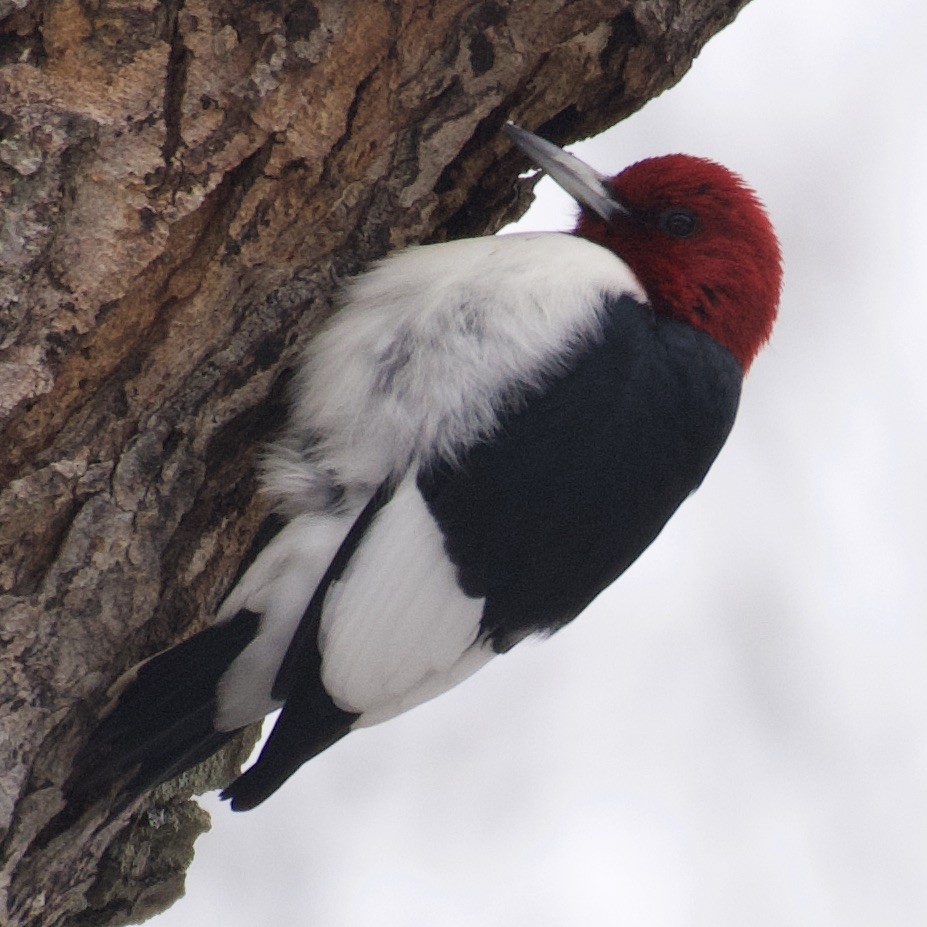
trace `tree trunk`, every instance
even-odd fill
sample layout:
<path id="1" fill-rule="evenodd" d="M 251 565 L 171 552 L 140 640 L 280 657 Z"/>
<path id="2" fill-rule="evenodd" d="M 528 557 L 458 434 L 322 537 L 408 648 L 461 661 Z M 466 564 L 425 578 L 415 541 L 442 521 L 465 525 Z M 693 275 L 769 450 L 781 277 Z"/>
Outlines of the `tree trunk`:
<path id="1" fill-rule="evenodd" d="M 209 821 L 188 795 L 230 781 L 248 745 L 239 742 L 193 774 L 154 792 L 133 814 L 114 815 L 104 802 L 77 817 L 60 813 L 72 758 L 104 704 L 106 688 L 125 668 L 207 623 L 229 585 L 263 512 L 252 472 L 253 456 L 280 420 L 283 375 L 304 342 L 330 312 L 336 283 L 384 254 L 408 244 L 490 233 L 527 206 L 532 182 L 515 180 L 525 164 L 498 130 L 509 117 L 561 144 L 611 125 L 680 78 L 707 39 L 732 19 L 747 0 L 442 0 L 356 0 L 0 0 L 0 434 L 0 922 L 11 926 L 127 924 L 165 908 L 181 893 L 193 842 Z"/>

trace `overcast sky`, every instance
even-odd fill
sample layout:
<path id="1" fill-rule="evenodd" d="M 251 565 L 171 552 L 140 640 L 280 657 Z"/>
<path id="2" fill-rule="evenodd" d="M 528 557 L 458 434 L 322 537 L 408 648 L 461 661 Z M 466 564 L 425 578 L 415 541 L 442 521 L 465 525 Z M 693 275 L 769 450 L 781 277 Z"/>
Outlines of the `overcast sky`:
<path id="1" fill-rule="evenodd" d="M 765 199 L 783 242 L 787 278 L 778 328 L 749 375 L 735 431 L 704 485 L 639 562 L 574 624 L 548 642 L 520 646 L 452 693 L 384 726 L 353 735 L 308 765 L 265 806 L 237 815 L 209 796 L 215 829 L 199 841 L 185 899 L 152 923 L 157 927 L 268 925 L 279 927 L 541 927 L 623 925 L 634 927 L 921 927 L 927 923 L 927 372 L 927 308 L 922 281 L 927 230 L 926 13 L 916 0 L 756 0 L 704 52 L 680 85 L 613 130 L 574 150 L 606 173 L 647 155 L 684 151 L 713 158 L 740 172 Z M 572 207 L 544 180 L 525 228 L 569 228 Z"/>

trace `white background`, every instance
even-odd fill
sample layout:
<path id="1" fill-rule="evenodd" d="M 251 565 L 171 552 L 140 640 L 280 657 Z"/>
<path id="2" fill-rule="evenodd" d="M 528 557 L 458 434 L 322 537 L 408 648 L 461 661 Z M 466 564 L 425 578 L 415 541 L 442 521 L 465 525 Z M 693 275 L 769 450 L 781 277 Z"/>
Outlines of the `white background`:
<path id="1" fill-rule="evenodd" d="M 623 925 L 638 927 L 918 927 L 927 923 L 927 372 L 927 309 L 923 281 L 927 220 L 927 66 L 924 6 L 916 1 L 756 0 L 704 52 L 680 85 L 610 132 L 574 150 L 609 174 L 644 156 L 680 150 L 717 159 L 743 174 L 767 202 L 785 248 L 786 282 L 778 328 L 749 376 L 735 432 L 706 482 L 639 562 L 580 619 L 549 642 L 521 646 L 454 692 L 386 725 L 353 735 L 311 763 L 263 807 L 238 816 L 209 796 L 215 829 L 199 841 L 185 899 L 153 923 L 157 927 L 262 925 L 320 927 L 531 927 Z M 568 228 L 573 211 L 545 180 L 527 227 Z"/>

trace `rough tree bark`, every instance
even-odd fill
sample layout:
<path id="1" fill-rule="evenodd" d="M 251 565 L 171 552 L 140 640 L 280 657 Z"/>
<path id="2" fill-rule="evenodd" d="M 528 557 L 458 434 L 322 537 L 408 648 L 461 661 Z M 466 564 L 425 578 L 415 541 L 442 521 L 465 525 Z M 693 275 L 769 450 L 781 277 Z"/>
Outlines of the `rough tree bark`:
<path id="1" fill-rule="evenodd" d="M 212 764 L 152 795 L 130 815 L 115 816 L 102 804 L 75 820 L 62 812 L 61 785 L 110 683 L 128 665 L 200 627 L 213 614 L 262 515 L 252 473 L 253 454 L 279 421 L 281 382 L 300 345 L 330 311 L 334 286 L 371 260 L 406 244 L 490 233 L 528 205 L 531 182 L 513 182 L 523 164 L 498 131 L 508 117 L 563 143 L 611 125 L 680 78 L 707 39 L 731 20 L 747 0 L 383 0 L 0 0 L 0 551 L 0 922 L 11 925 L 102 925 L 136 921 L 170 904 L 181 892 L 194 838 L 209 822 L 188 797 L 194 789 L 229 781 L 246 745 L 239 743 Z"/>

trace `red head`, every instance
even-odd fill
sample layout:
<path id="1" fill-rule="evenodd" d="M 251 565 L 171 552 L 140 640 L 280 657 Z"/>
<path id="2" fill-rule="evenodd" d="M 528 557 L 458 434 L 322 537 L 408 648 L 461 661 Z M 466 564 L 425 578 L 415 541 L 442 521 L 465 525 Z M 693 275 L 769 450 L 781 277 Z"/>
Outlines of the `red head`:
<path id="1" fill-rule="evenodd" d="M 780 250 L 773 228 L 758 198 L 739 177 L 715 162 L 679 154 L 643 160 L 611 179 L 602 177 L 571 155 L 532 134 L 511 125 L 506 129 L 518 145 L 584 206 L 575 233 L 611 249 L 629 265 L 646 290 L 655 310 L 700 328 L 731 351 L 745 372 L 768 337 L 777 313 L 782 274 Z"/>
<path id="2" fill-rule="evenodd" d="M 730 350 L 746 370 L 771 331 L 778 307 L 782 271 L 779 246 L 767 214 L 756 196 L 737 175 L 711 161 L 680 154 L 647 159 L 631 166 L 606 183 L 615 200 L 626 208 L 607 221 L 586 209 L 581 213 L 575 233 L 612 249 L 629 265 L 643 285 L 656 310 L 701 328 Z"/>

